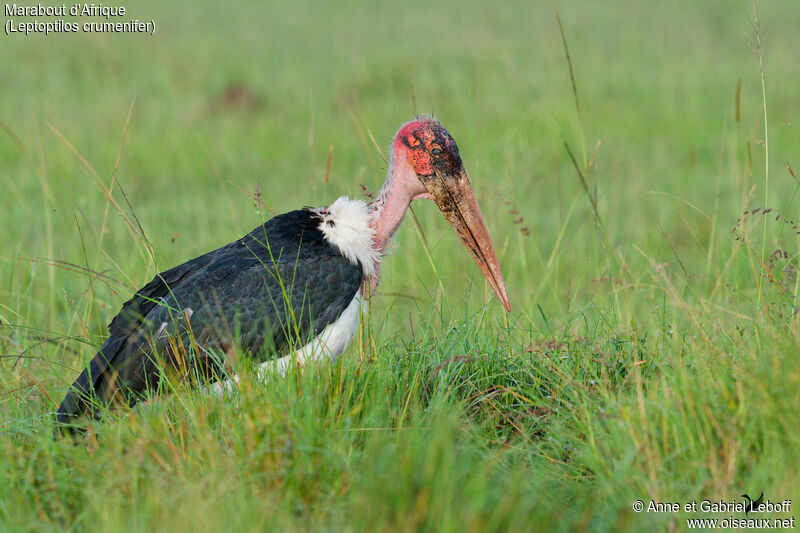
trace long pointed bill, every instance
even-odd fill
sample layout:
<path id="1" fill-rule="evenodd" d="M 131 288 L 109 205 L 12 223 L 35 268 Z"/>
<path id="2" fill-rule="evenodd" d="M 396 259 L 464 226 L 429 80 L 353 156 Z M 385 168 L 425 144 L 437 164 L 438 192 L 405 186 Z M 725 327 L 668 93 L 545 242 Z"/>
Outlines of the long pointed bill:
<path id="1" fill-rule="evenodd" d="M 510 312 L 510 304 L 503 276 L 489 234 L 473 191 L 463 167 L 455 176 L 444 176 L 437 169 L 434 175 L 421 179 L 431 197 L 466 247 L 471 251 L 473 258 L 506 310 Z"/>

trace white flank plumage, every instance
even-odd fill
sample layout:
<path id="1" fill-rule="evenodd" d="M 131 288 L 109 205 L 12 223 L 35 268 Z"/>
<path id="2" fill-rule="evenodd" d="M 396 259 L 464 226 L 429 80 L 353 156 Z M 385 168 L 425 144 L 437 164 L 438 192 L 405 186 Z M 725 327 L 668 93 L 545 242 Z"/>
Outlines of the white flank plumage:
<path id="1" fill-rule="evenodd" d="M 365 201 L 358 199 L 352 200 L 346 196 L 342 196 L 326 208 L 319 208 L 315 210 L 324 219 L 319 227 L 327 241 L 337 247 L 345 257 L 355 264 L 360 263 L 366 276 L 372 276 L 375 271 L 376 265 L 380 258 L 379 253 L 373 248 L 374 229 L 370 227 L 371 216 L 369 206 Z"/>
<path id="2" fill-rule="evenodd" d="M 363 299 L 359 290 L 346 308 L 335 322 L 331 323 L 311 342 L 298 350 L 293 354 L 276 361 L 279 372 L 283 373 L 293 358 L 300 364 L 326 357 L 333 361 L 344 351 L 356 332 L 360 319 L 360 315 L 365 312 L 367 304 Z"/>
<path id="3" fill-rule="evenodd" d="M 313 340 L 308 344 L 289 355 L 263 363 L 258 367 L 258 375 L 261 379 L 269 372 L 276 372 L 282 376 L 293 362 L 302 366 L 309 362 L 315 361 L 326 356 L 332 363 L 344 351 L 356 332 L 360 319 L 360 315 L 365 312 L 367 304 L 362 297 L 359 289 L 351 302 L 336 321 L 330 324 Z M 238 376 L 233 376 L 231 380 L 226 380 L 209 385 L 207 389 L 215 395 L 220 396 L 232 390 L 232 383 L 238 383 Z"/>

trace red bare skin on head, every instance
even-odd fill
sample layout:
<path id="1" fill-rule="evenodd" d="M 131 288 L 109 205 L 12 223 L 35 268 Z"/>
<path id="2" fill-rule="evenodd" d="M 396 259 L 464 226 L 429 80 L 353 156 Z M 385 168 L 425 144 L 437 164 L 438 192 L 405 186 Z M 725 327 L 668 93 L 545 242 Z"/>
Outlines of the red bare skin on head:
<path id="1" fill-rule="evenodd" d="M 392 148 L 396 154 L 405 156 L 419 176 L 430 176 L 435 173 L 434 160 L 434 154 L 446 152 L 458 156 L 458 149 L 455 142 L 449 134 L 436 120 L 429 118 L 421 118 L 404 125 L 396 135 Z M 460 156 L 457 160 L 460 164 Z"/>
<path id="2" fill-rule="evenodd" d="M 427 151 L 418 149 L 408 150 L 408 156 L 412 165 L 419 175 L 432 175 L 434 172 L 432 159 Z"/>

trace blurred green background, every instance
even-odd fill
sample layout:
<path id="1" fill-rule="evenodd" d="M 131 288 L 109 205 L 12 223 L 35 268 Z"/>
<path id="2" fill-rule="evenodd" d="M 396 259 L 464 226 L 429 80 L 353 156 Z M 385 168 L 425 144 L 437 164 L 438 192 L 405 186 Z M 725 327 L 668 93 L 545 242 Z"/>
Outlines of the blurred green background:
<path id="1" fill-rule="evenodd" d="M 797 179 L 791 167 L 800 152 L 797 115 L 800 83 L 800 10 L 795 0 L 764 2 L 759 11 L 762 47 L 755 46 L 754 5 L 745 1 L 467 3 L 445 2 L 315 2 L 235 4 L 179 1 L 129 3 L 123 19 L 155 20 L 156 34 L 3 35 L 0 81 L 0 348 L 8 358 L 1 362 L 6 450 L 47 450 L 55 464 L 81 464 L 72 454 L 49 448 L 45 416 L 106 334 L 105 326 L 132 292 L 162 270 L 229 242 L 275 214 L 380 189 L 387 169 L 382 155 L 400 124 L 423 112 L 440 118 L 458 144 L 503 266 L 513 309 L 508 317 L 433 204 L 414 205 L 429 250 L 408 218 L 382 271 L 383 279 L 371 311 L 370 345 L 377 348 L 392 339 L 419 339 L 421 326 L 435 336 L 459 322 L 506 357 L 549 354 L 548 343 L 582 339 L 603 344 L 650 337 L 643 356 L 633 349 L 622 383 L 610 382 L 579 411 L 561 410 L 556 421 L 565 442 L 580 449 L 591 413 L 630 401 L 636 405 L 694 394 L 728 403 L 730 418 L 675 407 L 669 428 L 690 426 L 688 441 L 667 429 L 641 444 L 630 439 L 649 430 L 625 416 L 608 449 L 592 444 L 568 475 L 557 469 L 541 476 L 554 481 L 551 506 L 520 511 L 515 522 L 459 521 L 456 505 L 447 529 L 523 526 L 532 516 L 571 517 L 561 527 L 579 527 L 602 515 L 600 530 L 613 524 L 639 527 L 627 509 L 633 495 L 658 492 L 663 499 L 704 492 L 737 498 L 749 478 L 784 492 L 798 490 L 777 468 L 799 441 L 796 427 L 787 435 L 779 422 L 744 422 L 756 404 L 777 417 L 798 409 L 797 392 L 771 397 L 770 390 L 797 390 L 796 349 Z M 586 504 L 594 490 L 613 495 L 621 460 L 651 447 L 669 458 L 664 471 L 626 461 L 633 480 L 608 507 Z M 706 433 L 738 451 L 718 464 L 698 466 L 710 451 Z M 578 356 L 563 378 L 566 388 L 583 379 L 587 359 Z M 576 106 L 555 6 L 568 44 L 581 110 Z M 83 528 L 78 506 L 53 523 Z M 693 472 L 679 491 L 667 478 L 682 468 Z M 765 138 L 760 55 L 764 55 L 768 143 Z M 296 527 L 332 527 L 343 522 L 329 516 Z M 526 434 L 522 446 L 542 458 L 541 442 Z M 567 142 L 587 182 L 588 195 L 563 144 Z M 343 355 L 345 360 L 364 359 L 364 343 Z M 741 215 L 755 207 L 775 209 L 769 217 Z M 155 248 L 155 263 L 148 255 L 138 222 Z M 558 500 L 577 502 L 573 513 L 555 509 Z M 15 510 L 17 519 L 36 498 L 28 495 Z M 126 521 L 122 512 L 105 516 L 108 525 Z M 536 462 L 521 469 L 534 477 L 543 471 Z M 336 488 L 356 502 L 367 493 Z M 437 527 L 435 523 L 410 522 L 397 528 Z M 118 165 L 111 201 L 104 196 Z M 735 375 L 726 381 L 718 373 L 729 366 Z M 648 368 L 634 388 L 636 368 Z M 399 498 L 398 515 L 412 515 Z M 393 530 L 388 514 L 376 523 Z M 734 444 L 744 433 L 753 445 Z M 450 406 L 457 421 L 464 405 Z M 488 483 L 512 483 L 492 474 Z M 249 197 L 259 191 L 263 209 Z M 670 455 L 686 452 L 686 464 Z M 23 471 L 8 463 L 9 476 Z M 742 375 L 759 381 L 749 388 Z M 599 223 L 590 205 L 596 198 Z M 104 276 L 85 276 L 84 267 Z"/>

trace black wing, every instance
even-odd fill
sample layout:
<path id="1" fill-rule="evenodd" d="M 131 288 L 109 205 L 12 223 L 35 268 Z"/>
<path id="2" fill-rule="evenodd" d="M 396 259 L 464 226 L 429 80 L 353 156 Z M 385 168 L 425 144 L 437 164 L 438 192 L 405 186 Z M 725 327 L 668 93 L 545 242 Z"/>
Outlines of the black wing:
<path id="1" fill-rule="evenodd" d="M 131 406 L 146 392 L 157 387 L 164 368 L 199 370 L 201 377 L 210 379 L 223 373 L 221 356 L 238 345 L 259 361 L 285 353 L 290 347 L 304 344 L 337 319 L 355 296 L 363 276 L 362 267 L 352 263 L 324 238 L 319 228 L 320 218 L 312 210 L 299 210 L 275 217 L 241 239 L 161 273 L 126 302 L 109 326 L 110 335 L 88 366 L 73 384 L 58 410 L 58 422 L 66 423 L 118 398 Z"/>

